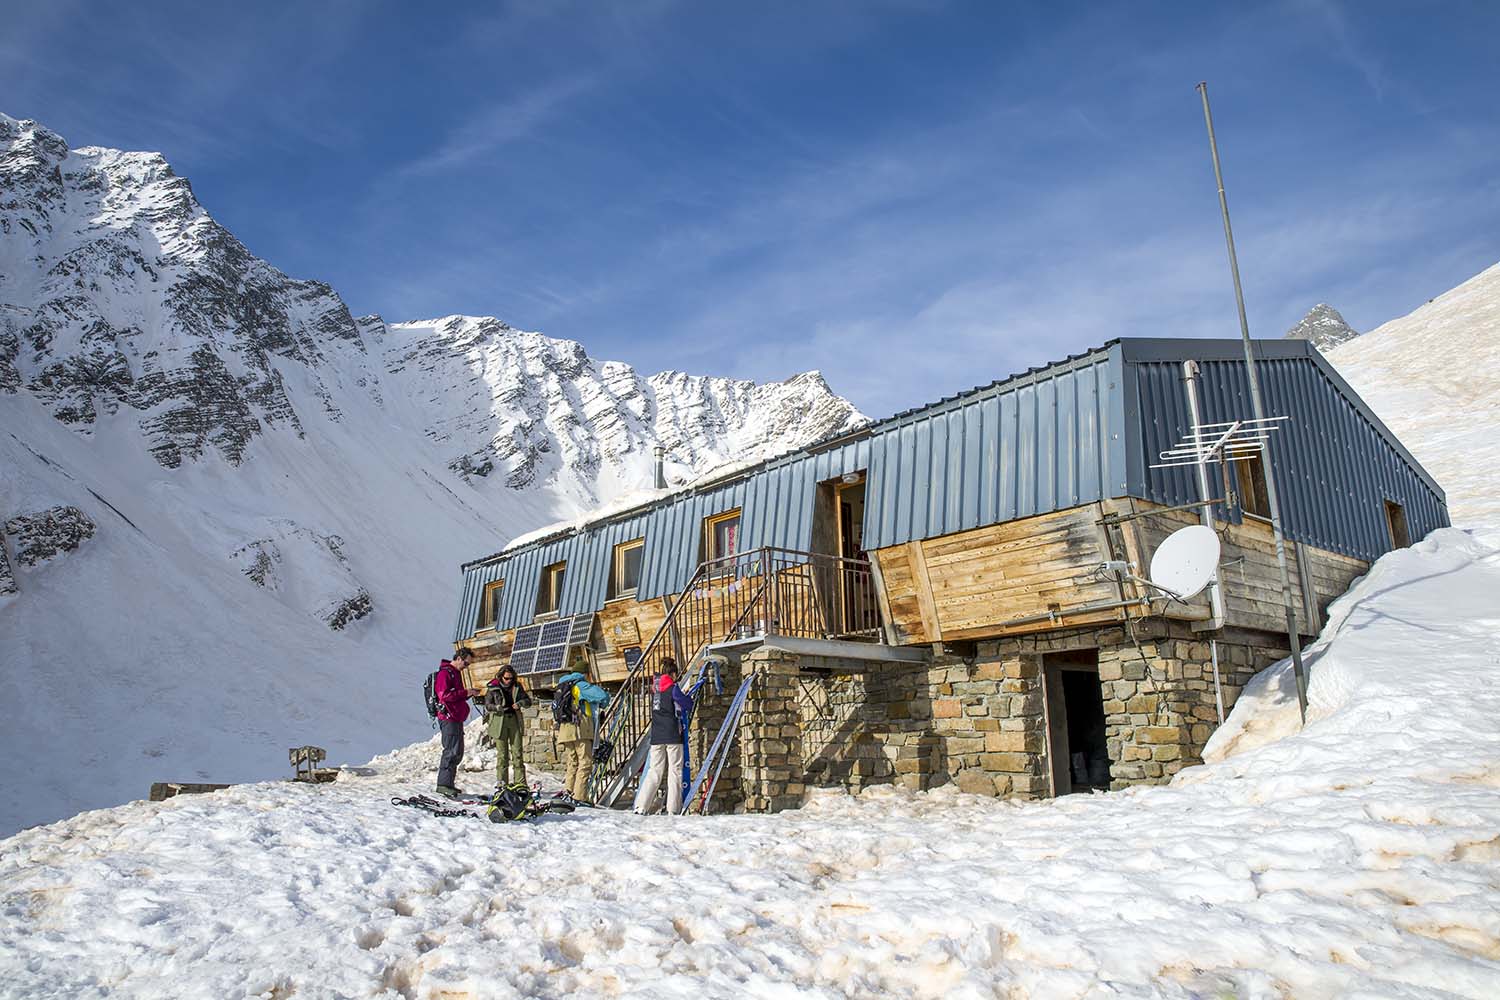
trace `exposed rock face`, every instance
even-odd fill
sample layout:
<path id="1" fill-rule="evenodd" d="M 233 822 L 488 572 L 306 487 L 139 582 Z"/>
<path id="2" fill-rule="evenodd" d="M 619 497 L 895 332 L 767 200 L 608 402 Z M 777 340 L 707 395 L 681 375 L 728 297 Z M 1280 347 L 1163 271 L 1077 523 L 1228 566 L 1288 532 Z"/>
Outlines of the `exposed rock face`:
<path id="1" fill-rule="evenodd" d="M 284 424 L 297 434 L 302 428 L 273 361 L 288 358 L 310 366 L 317 395 L 330 396 L 316 370 L 344 351 L 363 352 L 359 330 L 339 297 L 322 282 L 293 280 L 254 256 L 200 207 L 189 185 L 158 155 L 88 147 L 70 150 L 61 138 L 36 123 L 0 116 L 0 376 L 0 391 L 30 391 L 59 419 L 87 434 L 100 416 L 133 409 L 158 462 L 172 468 L 212 447 L 237 464 L 250 440 L 266 425 Z"/>
<path id="2" fill-rule="evenodd" d="M 17 564 L 23 567 L 33 567 L 62 554 L 77 550 L 81 544 L 95 534 L 95 525 L 81 510 L 72 506 L 56 506 L 43 510 L 13 517 L 5 523 L 5 533 L 13 539 Z M 9 576 L 8 566 L 3 575 Z"/>
<path id="3" fill-rule="evenodd" d="M 1358 332 L 1349 326 L 1337 310 L 1326 304 L 1320 303 L 1311 308 L 1303 319 L 1285 334 L 1284 339 L 1302 339 L 1311 341 L 1319 350 L 1325 352 L 1358 336 Z"/>
<path id="4" fill-rule="evenodd" d="M 365 586 L 356 577 L 344 552 L 345 542 L 342 537 L 312 531 L 287 518 L 271 518 L 266 521 L 267 535 L 248 542 L 232 552 L 230 558 L 256 585 L 270 592 L 288 606 L 310 612 L 336 631 L 374 612 L 374 602 Z"/>
<path id="5" fill-rule="evenodd" d="M 18 590 L 10 564 L 6 549 L 2 539 L 0 539 L 0 598 L 18 592 Z"/>
<path id="6" fill-rule="evenodd" d="M 373 611 L 373 603 L 368 593 L 363 591 L 341 602 L 328 613 L 325 618 L 330 628 L 336 631 L 341 631 L 350 623 L 370 615 Z"/>

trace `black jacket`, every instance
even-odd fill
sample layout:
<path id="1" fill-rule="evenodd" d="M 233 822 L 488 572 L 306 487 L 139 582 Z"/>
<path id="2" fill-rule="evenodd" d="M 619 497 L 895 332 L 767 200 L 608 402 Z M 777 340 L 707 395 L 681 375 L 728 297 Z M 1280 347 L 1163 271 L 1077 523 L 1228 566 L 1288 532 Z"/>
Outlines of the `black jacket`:
<path id="1" fill-rule="evenodd" d="M 679 711 L 685 715 L 691 708 L 693 702 L 673 683 L 665 689 L 658 689 L 652 697 L 652 708 L 650 738 L 651 745 L 667 745 L 680 743 L 682 739 L 682 730 Z"/>

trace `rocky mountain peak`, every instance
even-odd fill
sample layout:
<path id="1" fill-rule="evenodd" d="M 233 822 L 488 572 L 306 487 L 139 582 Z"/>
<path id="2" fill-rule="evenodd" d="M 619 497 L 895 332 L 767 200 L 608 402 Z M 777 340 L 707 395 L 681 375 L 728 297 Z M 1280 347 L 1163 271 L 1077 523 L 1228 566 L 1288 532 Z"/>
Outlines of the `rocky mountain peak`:
<path id="1" fill-rule="evenodd" d="M 1302 339 L 1310 341 L 1321 351 L 1325 352 L 1358 336 L 1359 332 L 1350 327 L 1338 311 L 1326 303 L 1318 303 L 1312 307 L 1304 317 L 1284 335 L 1284 339 Z"/>
<path id="2" fill-rule="evenodd" d="M 104 421 L 134 421 L 156 461 L 170 469 L 215 454 L 239 465 L 255 441 L 271 432 L 303 437 L 309 422 L 404 399 L 402 413 L 459 477 L 518 488 L 561 483 L 580 502 L 596 501 L 648 477 L 652 446 L 664 443 L 685 473 L 754 453 L 784 449 L 863 419 L 814 372 L 769 384 L 672 372 L 643 378 L 627 363 L 594 360 L 580 343 L 517 329 L 496 317 L 459 315 L 392 325 L 376 314 L 355 319 L 337 293 L 323 281 L 293 279 L 255 256 L 199 204 L 189 184 L 160 154 L 68 145 L 60 136 L 35 122 L 0 117 L 0 392 L 27 393 L 78 433 L 88 436 Z"/>

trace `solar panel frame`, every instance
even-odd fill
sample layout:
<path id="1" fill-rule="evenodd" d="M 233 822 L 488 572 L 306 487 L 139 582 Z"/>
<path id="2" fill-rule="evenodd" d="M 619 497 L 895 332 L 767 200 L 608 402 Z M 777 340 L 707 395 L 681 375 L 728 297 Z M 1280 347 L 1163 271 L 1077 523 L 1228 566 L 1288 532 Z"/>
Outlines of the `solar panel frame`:
<path id="1" fill-rule="evenodd" d="M 569 650 L 576 646 L 587 646 L 591 638 L 595 614 L 590 612 L 527 626 L 529 647 L 520 646 L 521 631 L 517 630 L 517 645 L 513 648 L 511 664 L 518 674 L 535 674 L 562 672 L 567 666 Z"/>

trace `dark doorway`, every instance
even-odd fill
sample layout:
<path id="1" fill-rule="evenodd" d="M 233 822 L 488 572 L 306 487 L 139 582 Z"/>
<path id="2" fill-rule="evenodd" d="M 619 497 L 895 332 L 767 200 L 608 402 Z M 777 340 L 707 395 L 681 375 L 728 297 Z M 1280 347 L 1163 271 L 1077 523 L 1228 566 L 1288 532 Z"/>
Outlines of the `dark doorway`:
<path id="1" fill-rule="evenodd" d="M 1410 538 L 1403 506 L 1391 500 L 1385 500 L 1384 506 L 1390 536 L 1393 548 L 1403 548 L 1410 545 Z"/>
<path id="2" fill-rule="evenodd" d="M 1109 789 L 1110 763 L 1107 750 L 1106 727 L 1097 650 L 1082 650 L 1048 654 L 1044 660 L 1048 736 L 1054 795 Z"/>

